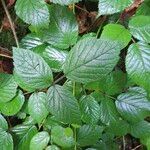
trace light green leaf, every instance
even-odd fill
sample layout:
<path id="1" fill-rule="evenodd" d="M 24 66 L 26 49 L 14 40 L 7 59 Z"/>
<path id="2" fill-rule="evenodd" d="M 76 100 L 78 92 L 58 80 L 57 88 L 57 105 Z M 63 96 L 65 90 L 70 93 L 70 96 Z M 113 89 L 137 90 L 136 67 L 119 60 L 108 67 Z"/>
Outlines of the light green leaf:
<path id="1" fill-rule="evenodd" d="M 17 85 L 15 81 L 14 80 L 13 76 L 8 74 L 0 73 L 0 103 L 3 102 L 7 102 L 11 100 L 16 94 L 17 89 Z"/>
<path id="2" fill-rule="evenodd" d="M 61 150 L 55 145 L 51 145 L 47 147 L 46 150 Z"/>
<path id="3" fill-rule="evenodd" d="M 78 36 L 78 25 L 75 17 L 72 12 L 67 7 L 63 7 L 58 5 L 52 5 L 50 8 L 50 13 L 52 14 L 50 18 L 50 25 L 49 29 L 47 29 L 40 31 L 40 36 L 42 40 L 52 45 L 61 49 L 66 49 L 75 44 L 77 40 Z"/>
<path id="4" fill-rule="evenodd" d="M 6 120 L 0 113 L 0 129 L 7 130 L 8 129 L 8 125 Z"/>
<path id="5" fill-rule="evenodd" d="M 140 15 L 142 16 L 136 16 L 132 18 L 129 22 L 129 26 L 131 34 L 136 38 L 139 40 L 149 43 L 150 43 L 150 17 L 148 16 L 144 16 Z"/>
<path id="6" fill-rule="evenodd" d="M 30 142 L 33 136 L 38 132 L 36 127 L 35 126 L 27 125 L 17 125 L 19 126 L 15 126 L 12 130 L 12 131 L 14 134 L 15 144 L 15 148 L 19 150 L 29 150 L 30 144 Z"/>
<path id="7" fill-rule="evenodd" d="M 116 106 L 121 115 L 130 122 L 137 122 L 144 119 L 145 117 L 150 115 L 150 103 L 147 98 L 147 94 L 144 89 L 143 89 L 139 87 L 131 87 L 133 88 L 129 88 L 129 90 L 125 93 L 119 95 L 116 102 Z"/>
<path id="8" fill-rule="evenodd" d="M 131 35 L 129 31 L 130 30 L 125 29 L 125 27 L 119 24 L 109 24 L 105 26 L 104 27 L 104 28 L 101 35 L 101 39 L 109 40 L 114 41 L 118 41 L 119 46 L 120 44 L 120 49 L 122 49 L 127 46 L 131 39 Z"/>
<path id="9" fill-rule="evenodd" d="M 100 109 L 100 118 L 101 122 L 107 125 L 108 125 L 112 123 L 117 121 L 118 119 L 119 121 L 119 113 L 118 113 L 115 105 L 112 99 L 107 98 L 103 98 L 102 100 L 101 98 Z"/>
<path id="10" fill-rule="evenodd" d="M 101 136 L 102 135 L 103 127 L 96 125 L 83 125 L 83 126 L 79 128 L 79 130 L 77 134 L 77 142 L 81 147 L 88 146 L 95 144 Z"/>
<path id="11" fill-rule="evenodd" d="M 47 87 L 51 84 L 53 79 L 52 72 L 48 65 L 43 59 L 42 57 L 35 53 L 29 50 L 27 50 L 19 48 L 13 48 L 13 56 L 14 60 L 15 72 L 14 74 L 16 82 L 24 89 L 28 91 L 34 91 L 38 89 L 48 88 Z"/>
<path id="12" fill-rule="evenodd" d="M 19 91 L 17 95 L 10 101 L 5 103 L 0 103 L 0 110 L 4 115 L 8 116 L 12 116 L 18 113 L 22 107 L 24 103 L 25 99 L 23 94 L 22 91 Z"/>
<path id="13" fill-rule="evenodd" d="M 131 5 L 134 1 L 135 0 L 118 0 L 120 1 L 116 0 L 118 1 L 106 0 L 99 0 L 99 14 L 102 15 L 107 15 L 117 13 L 122 11 L 127 7 Z"/>
<path id="14" fill-rule="evenodd" d="M 52 141 L 58 145 L 65 148 L 69 148 L 73 146 L 74 146 L 75 142 L 73 136 L 73 132 L 71 128 L 64 128 L 60 126 L 56 126 L 52 129 L 51 133 Z"/>
<path id="15" fill-rule="evenodd" d="M 2 131 L 4 130 L 0 128 L 0 150 L 13 150 L 13 140 L 11 134 L 10 134 L 5 131 Z"/>
<path id="16" fill-rule="evenodd" d="M 46 4 L 44 0 L 17 0 L 15 7 L 16 13 L 23 21 L 34 26 L 40 28 L 38 27 L 43 27 L 48 26 L 49 22 L 49 12 Z"/>
<path id="17" fill-rule="evenodd" d="M 48 113 L 48 111 L 46 107 L 47 103 L 47 95 L 45 93 L 41 92 L 37 93 L 35 93 L 31 95 L 29 99 L 28 106 L 29 113 L 33 119 L 37 121 L 39 124 L 47 117 Z"/>
<path id="18" fill-rule="evenodd" d="M 50 137 L 48 133 L 49 132 L 43 131 L 41 132 L 39 132 L 35 135 L 34 135 L 30 143 L 30 150 L 41 150 L 46 149 L 44 148 L 48 145 L 50 138 Z"/>
<path id="19" fill-rule="evenodd" d="M 148 138 L 150 135 L 150 123 L 146 121 L 140 121 L 142 122 L 138 122 L 134 124 L 131 124 L 131 128 L 130 131 L 131 129 L 131 133 L 134 137 L 139 138 L 143 138 L 141 139 Z"/>
<path id="20" fill-rule="evenodd" d="M 95 99 L 91 96 L 83 96 L 81 99 L 79 104 L 80 104 L 81 113 L 82 115 L 82 120 L 88 124 L 96 124 L 98 122 L 100 115 L 100 107 L 97 101 L 95 101 Z"/>
<path id="21" fill-rule="evenodd" d="M 55 48 L 51 47 L 53 46 L 48 46 L 43 53 L 43 57 L 48 64 L 54 71 L 58 72 L 62 71 L 63 66 L 65 61 L 68 54 L 68 53 L 67 51 L 63 51 L 59 49 Z"/>
<path id="22" fill-rule="evenodd" d="M 130 78 L 137 84 L 142 86 L 147 90 L 149 90 L 150 88 L 150 83 L 149 85 L 150 79 L 150 45 L 147 45 L 149 44 L 138 42 L 140 43 L 135 43 L 131 45 L 130 46 L 128 50 L 127 56 L 126 59 L 126 65 L 127 73 L 128 73 Z"/>
<path id="23" fill-rule="evenodd" d="M 81 40 L 73 47 L 68 56 L 65 63 L 64 68 L 64 72 L 68 78 L 74 81 L 85 83 L 91 82 L 94 81 L 99 80 L 104 77 L 113 70 L 119 59 L 119 56 L 120 50 L 118 42 L 104 40 L 93 38 L 86 38 L 82 40 Z"/>
<path id="24" fill-rule="evenodd" d="M 57 3 L 61 5 L 67 5 L 79 2 L 81 0 L 50 0 L 54 3 Z"/>
<path id="25" fill-rule="evenodd" d="M 70 91 L 69 91 L 63 87 L 58 85 L 56 85 L 51 87 L 50 87 L 47 94 L 48 96 L 48 108 L 53 115 L 60 121 L 63 121 L 65 123 L 77 123 L 77 124 L 81 122 L 80 117 L 80 113 L 79 106 L 76 99 L 75 98 Z"/>

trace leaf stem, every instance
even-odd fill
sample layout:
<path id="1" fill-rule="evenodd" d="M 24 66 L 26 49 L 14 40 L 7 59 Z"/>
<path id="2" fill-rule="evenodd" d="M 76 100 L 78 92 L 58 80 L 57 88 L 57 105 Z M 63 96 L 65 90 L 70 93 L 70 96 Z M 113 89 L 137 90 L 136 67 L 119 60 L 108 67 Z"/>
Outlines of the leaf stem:
<path id="1" fill-rule="evenodd" d="M 126 148 L 126 145 L 125 136 L 123 136 L 123 150 L 127 149 Z"/>
<path id="2" fill-rule="evenodd" d="M 63 79 L 64 79 L 65 75 L 62 76 L 53 82 L 53 85 L 57 83 Z"/>
<path id="3" fill-rule="evenodd" d="M 10 24 L 12 32 L 13 32 L 14 37 L 17 47 L 19 47 L 19 44 L 16 32 L 11 18 L 10 14 L 4 1 L 5 0 L 1 0 L 1 2 L 6 14 Z"/>

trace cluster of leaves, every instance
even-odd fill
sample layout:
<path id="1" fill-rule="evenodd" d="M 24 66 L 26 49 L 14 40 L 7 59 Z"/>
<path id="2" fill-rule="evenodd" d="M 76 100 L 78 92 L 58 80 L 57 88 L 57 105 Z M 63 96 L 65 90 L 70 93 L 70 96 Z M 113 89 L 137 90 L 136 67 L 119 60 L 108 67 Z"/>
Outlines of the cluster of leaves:
<path id="1" fill-rule="evenodd" d="M 73 5 L 80 0 L 51 0 L 51 3 L 47 3 L 43 0 L 17 0 L 15 6 L 16 13 L 25 23 L 29 24 L 30 33 L 23 38 L 20 43 L 20 47 L 14 47 L 13 51 L 14 71 L 13 75 L 0 73 L 0 150 L 44 150 L 57 150 L 61 149 L 66 150 L 78 149 L 95 150 L 108 150 L 119 149 L 114 139 L 129 134 L 140 139 L 141 143 L 145 145 L 150 149 L 150 124 L 147 117 L 150 117 L 150 100 L 149 98 L 150 90 L 150 18 L 149 6 L 150 1 L 146 0 L 138 9 L 135 15 L 127 23 L 126 27 L 122 25 L 119 21 L 115 22 L 111 19 L 113 14 L 119 14 L 126 8 L 132 4 L 134 0 L 122 0 L 118 1 L 106 0 L 98 0 L 99 11 L 99 15 L 107 15 L 108 19 L 106 24 L 100 27 L 101 32 L 100 37 L 98 35 L 89 33 L 82 36 L 78 34 L 78 26 L 75 15 L 66 5 Z M 21 123 L 15 126 L 9 126 L 5 118 L 9 120 L 9 116 L 20 119 Z M 128 51 L 124 63 L 126 69 L 121 69 L 118 64 L 122 58 L 121 51 Z"/>

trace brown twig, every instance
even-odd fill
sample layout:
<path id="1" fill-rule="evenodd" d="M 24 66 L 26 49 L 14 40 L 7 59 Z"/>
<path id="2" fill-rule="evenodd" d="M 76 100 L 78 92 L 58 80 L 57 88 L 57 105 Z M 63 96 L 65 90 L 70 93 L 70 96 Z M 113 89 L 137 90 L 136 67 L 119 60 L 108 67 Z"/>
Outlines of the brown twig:
<path id="1" fill-rule="evenodd" d="M 0 56 L 3 57 L 7 58 L 12 59 L 12 53 L 7 49 L 0 47 Z"/>

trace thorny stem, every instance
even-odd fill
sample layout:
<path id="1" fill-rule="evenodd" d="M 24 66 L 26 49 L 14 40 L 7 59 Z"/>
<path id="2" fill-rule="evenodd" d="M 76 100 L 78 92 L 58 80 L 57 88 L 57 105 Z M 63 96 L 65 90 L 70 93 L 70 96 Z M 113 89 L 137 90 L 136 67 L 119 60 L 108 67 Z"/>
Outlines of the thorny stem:
<path id="1" fill-rule="evenodd" d="M 6 14 L 10 24 L 12 32 L 13 32 L 14 37 L 17 47 L 19 47 L 19 44 L 17 36 L 13 23 L 10 15 L 6 5 L 4 1 L 5 0 L 1 0 L 1 2 Z"/>

